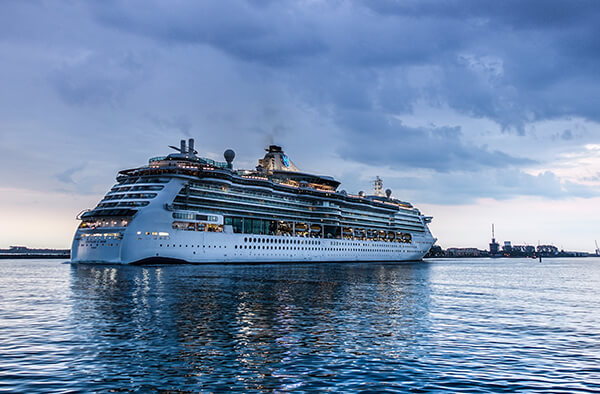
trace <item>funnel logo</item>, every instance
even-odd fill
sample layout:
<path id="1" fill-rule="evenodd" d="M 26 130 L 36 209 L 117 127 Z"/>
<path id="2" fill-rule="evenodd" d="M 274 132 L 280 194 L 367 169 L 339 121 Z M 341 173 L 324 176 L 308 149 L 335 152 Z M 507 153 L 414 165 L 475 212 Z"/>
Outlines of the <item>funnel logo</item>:
<path id="1" fill-rule="evenodd" d="M 290 162 L 288 157 L 286 155 L 282 155 L 281 158 L 282 158 L 282 162 L 285 167 L 289 167 L 290 166 Z"/>

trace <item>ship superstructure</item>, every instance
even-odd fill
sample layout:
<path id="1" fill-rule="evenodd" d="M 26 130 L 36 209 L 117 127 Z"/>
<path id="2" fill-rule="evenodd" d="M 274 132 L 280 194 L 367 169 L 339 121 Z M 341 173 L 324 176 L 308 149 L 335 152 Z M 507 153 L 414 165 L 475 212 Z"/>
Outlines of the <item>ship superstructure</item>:
<path id="1" fill-rule="evenodd" d="M 78 217 L 81 221 L 74 237 L 71 256 L 73 262 L 129 263 L 176 262 L 203 263 L 220 262 L 351 261 L 397 261 L 420 260 L 435 242 L 427 226 L 431 219 L 410 204 L 393 198 L 389 189 L 383 193 L 382 181 L 377 177 L 374 193 L 353 195 L 337 189 L 340 183 L 331 177 L 301 172 L 279 146 L 271 145 L 254 170 L 233 170 L 235 154 L 232 150 L 225 151 L 225 163 L 198 157 L 193 138 L 186 143 L 183 139 L 176 153 L 150 159 L 148 165 L 120 171 L 116 183 L 95 208 L 81 213 Z"/>

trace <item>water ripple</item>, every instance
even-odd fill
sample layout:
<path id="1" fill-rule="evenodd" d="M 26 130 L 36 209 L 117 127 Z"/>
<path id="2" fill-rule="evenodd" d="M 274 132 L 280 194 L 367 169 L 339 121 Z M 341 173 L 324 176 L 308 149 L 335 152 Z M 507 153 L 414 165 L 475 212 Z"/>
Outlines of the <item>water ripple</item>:
<path id="1" fill-rule="evenodd" d="M 172 266 L 130 267 L 71 265 L 42 261 L 0 261 L 0 390 L 17 392 L 130 391 L 174 390 L 187 391 L 299 392 L 328 391 L 401 392 L 459 391 L 464 392 L 600 392 L 600 305 L 595 294 L 600 287 L 600 259 L 547 259 L 543 264 L 527 260 L 436 260 L 415 264 L 340 264 Z"/>

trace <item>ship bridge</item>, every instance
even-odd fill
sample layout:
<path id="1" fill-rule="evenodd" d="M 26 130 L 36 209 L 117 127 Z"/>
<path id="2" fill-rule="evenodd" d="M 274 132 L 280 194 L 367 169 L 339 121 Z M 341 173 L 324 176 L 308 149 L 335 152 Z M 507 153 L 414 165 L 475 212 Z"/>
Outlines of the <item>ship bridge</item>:
<path id="1" fill-rule="evenodd" d="M 269 177 L 275 182 L 301 188 L 309 188 L 327 191 L 335 191 L 340 184 L 340 182 L 329 176 L 323 176 L 301 172 L 292 161 L 285 153 L 280 146 L 275 145 L 271 145 L 265 149 L 267 152 L 263 158 L 258 160 L 257 172 L 261 174 Z"/>

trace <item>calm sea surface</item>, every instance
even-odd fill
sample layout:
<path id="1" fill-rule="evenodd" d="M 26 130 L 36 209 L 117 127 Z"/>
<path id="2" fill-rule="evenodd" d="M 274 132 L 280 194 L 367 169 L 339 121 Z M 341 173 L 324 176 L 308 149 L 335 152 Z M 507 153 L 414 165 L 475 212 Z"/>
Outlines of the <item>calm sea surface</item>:
<path id="1" fill-rule="evenodd" d="M 216 392 L 231 391 L 441 391 L 479 392 L 524 390 L 555 392 L 600 391 L 600 258 L 579 259 L 512 260 L 436 260 L 407 264 L 336 264 L 168 266 L 133 267 L 70 265 L 54 260 L 0 260 L 0 391 L 24 392 L 121 391 L 171 390 Z"/>

